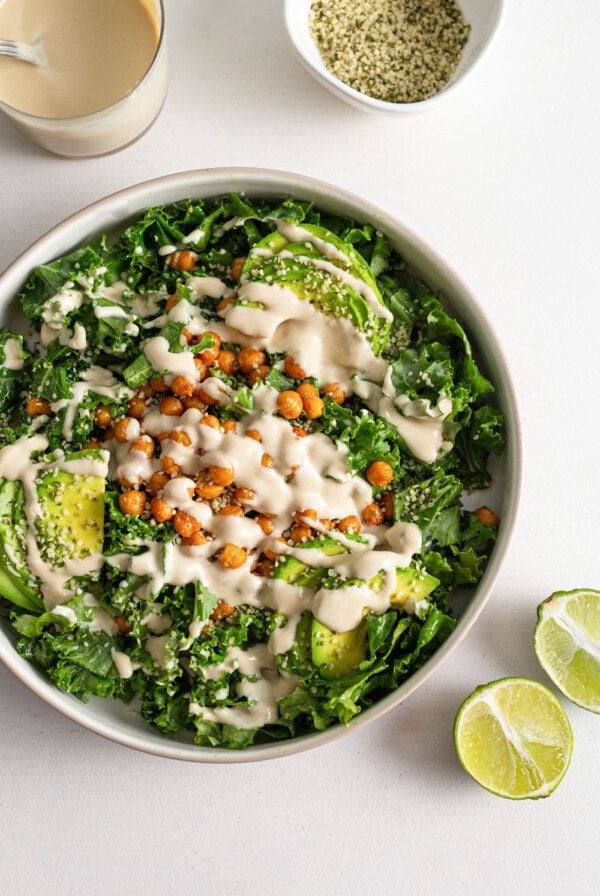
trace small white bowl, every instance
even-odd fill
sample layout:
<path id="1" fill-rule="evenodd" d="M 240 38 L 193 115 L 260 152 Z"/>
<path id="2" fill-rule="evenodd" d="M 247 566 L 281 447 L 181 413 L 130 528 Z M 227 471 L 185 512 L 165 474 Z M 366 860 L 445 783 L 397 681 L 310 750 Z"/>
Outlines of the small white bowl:
<path id="1" fill-rule="evenodd" d="M 309 25 L 309 13 L 313 0 L 285 0 L 284 13 L 286 26 L 294 49 L 306 69 L 324 86 L 340 98 L 363 110 L 403 116 L 413 115 L 434 107 L 446 98 L 454 94 L 458 87 L 462 85 L 487 51 L 501 23 L 505 6 L 505 0 L 460 0 L 460 6 L 471 29 L 459 66 L 446 86 L 431 98 L 413 103 L 395 103 L 376 99 L 351 88 L 328 71 L 311 36 Z"/>

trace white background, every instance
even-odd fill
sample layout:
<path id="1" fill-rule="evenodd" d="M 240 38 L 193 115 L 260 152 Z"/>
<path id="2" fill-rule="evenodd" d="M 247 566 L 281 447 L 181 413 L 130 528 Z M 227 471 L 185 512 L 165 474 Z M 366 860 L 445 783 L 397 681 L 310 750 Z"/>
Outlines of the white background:
<path id="1" fill-rule="evenodd" d="M 530 804 L 505 802 L 478 788 L 460 769 L 452 747 L 452 720 L 460 702 L 477 684 L 507 675 L 528 675 L 548 683 L 532 652 L 535 606 L 553 590 L 600 586 L 598 458 L 600 165 L 599 161 L 600 9 L 596 1 L 522 0 L 510 3 L 506 23 L 488 59 L 458 97 L 425 116 L 397 121 L 364 115 L 326 93 L 298 66 L 287 45 L 278 0 L 167 0 L 171 70 L 171 91 L 158 123 L 140 142 L 119 154 L 96 160 L 60 161 L 26 142 L 7 120 L 0 121 L 0 269 L 57 221 L 105 194 L 153 176 L 196 167 L 246 164 L 294 170 L 338 183 L 381 205 L 413 226 L 454 264 L 487 308 L 514 372 L 524 430 L 525 472 L 521 512 L 509 555 L 489 605 L 469 636 L 425 686 L 388 716 L 326 748 L 267 764 L 209 767 L 171 762 L 127 751 L 81 729 L 43 704 L 2 668 L 0 672 L 0 840 L 2 893 L 90 896 L 192 893 L 216 896 L 274 894 L 469 894 L 545 896 L 599 892 L 600 718 L 568 705 L 576 741 L 572 766 L 552 798 Z"/>

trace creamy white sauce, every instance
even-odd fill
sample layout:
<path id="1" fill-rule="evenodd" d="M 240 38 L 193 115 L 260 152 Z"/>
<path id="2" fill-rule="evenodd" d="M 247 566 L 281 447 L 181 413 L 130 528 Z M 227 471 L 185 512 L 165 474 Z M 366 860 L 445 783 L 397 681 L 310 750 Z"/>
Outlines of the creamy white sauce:
<path id="1" fill-rule="evenodd" d="M 4 360 L 1 366 L 5 369 L 12 370 L 22 370 L 24 363 L 23 351 L 18 340 L 13 338 L 8 338 L 4 344 Z"/>

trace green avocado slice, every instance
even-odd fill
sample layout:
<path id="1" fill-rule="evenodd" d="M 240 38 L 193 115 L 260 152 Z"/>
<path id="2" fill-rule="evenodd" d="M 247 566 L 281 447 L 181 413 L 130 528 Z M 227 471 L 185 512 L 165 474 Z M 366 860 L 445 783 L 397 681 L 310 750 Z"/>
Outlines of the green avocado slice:
<path id="1" fill-rule="evenodd" d="M 0 479 L 0 594 L 21 608 L 35 613 L 43 611 L 43 603 L 38 591 L 29 584 L 30 577 L 26 567 L 24 491 L 21 482 Z"/>
<path id="2" fill-rule="evenodd" d="M 337 679 L 355 670 L 366 657 L 367 641 L 366 628 L 366 620 L 362 620 L 358 627 L 350 631 L 342 633 L 335 633 L 313 618 L 311 637 L 311 659 L 323 678 Z"/>

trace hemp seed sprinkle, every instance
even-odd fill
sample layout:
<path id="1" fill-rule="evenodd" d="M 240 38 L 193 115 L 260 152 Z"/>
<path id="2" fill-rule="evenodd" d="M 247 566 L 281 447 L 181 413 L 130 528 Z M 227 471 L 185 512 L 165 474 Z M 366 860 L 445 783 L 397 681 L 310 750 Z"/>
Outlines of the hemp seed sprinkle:
<path id="1" fill-rule="evenodd" d="M 327 69 L 342 82 L 368 96 L 389 102 L 410 103 L 427 99 L 439 92 L 448 82 L 458 66 L 470 29 L 457 3 L 452 0 L 313 0 L 309 18 L 311 33 Z"/>

